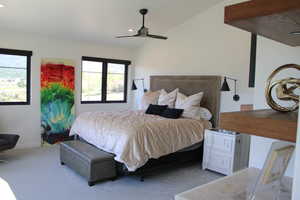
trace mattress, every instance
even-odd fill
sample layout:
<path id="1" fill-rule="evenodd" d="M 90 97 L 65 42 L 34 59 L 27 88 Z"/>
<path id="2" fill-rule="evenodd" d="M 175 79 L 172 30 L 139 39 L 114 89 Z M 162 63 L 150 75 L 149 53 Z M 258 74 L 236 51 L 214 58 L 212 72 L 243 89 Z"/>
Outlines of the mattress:
<path id="1" fill-rule="evenodd" d="M 144 165 L 151 158 L 157 159 L 162 156 L 167 155 L 197 144 L 203 140 L 204 129 L 211 128 L 210 122 L 205 120 L 183 119 L 169 119 L 154 115 L 145 114 L 144 111 L 123 111 L 119 112 L 89 112 L 83 113 L 77 117 L 71 129 L 71 135 L 77 134 L 86 141 L 107 152 L 115 154 L 115 160 L 125 165 L 129 171 L 134 171 Z"/>

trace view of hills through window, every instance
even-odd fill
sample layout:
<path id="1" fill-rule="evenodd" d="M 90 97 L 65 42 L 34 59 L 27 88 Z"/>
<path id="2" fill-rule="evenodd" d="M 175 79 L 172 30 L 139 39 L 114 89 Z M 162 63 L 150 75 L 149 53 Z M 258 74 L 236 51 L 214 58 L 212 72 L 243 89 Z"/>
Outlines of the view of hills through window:
<path id="1" fill-rule="evenodd" d="M 82 101 L 101 101 L 102 95 L 101 96 L 102 86 L 102 62 L 84 61 L 82 63 Z"/>
<path id="2" fill-rule="evenodd" d="M 4 54 L 0 54 L 0 102 L 26 102 L 27 94 L 27 86 L 26 88 L 27 80 L 27 57 L 25 56 L 8 55 Z"/>
<path id="3" fill-rule="evenodd" d="M 107 101 L 123 101 L 124 99 L 124 93 L 125 73 L 125 65 L 121 64 L 115 64 L 109 63 L 108 65 L 107 84 Z"/>
<path id="4" fill-rule="evenodd" d="M 102 95 L 103 63 L 101 62 L 89 61 L 83 60 L 82 63 L 82 101 L 102 101 Z M 107 63 L 107 82 L 105 90 L 106 92 L 106 101 L 125 101 L 124 89 L 125 91 L 125 80 L 126 66 L 123 64 Z"/>

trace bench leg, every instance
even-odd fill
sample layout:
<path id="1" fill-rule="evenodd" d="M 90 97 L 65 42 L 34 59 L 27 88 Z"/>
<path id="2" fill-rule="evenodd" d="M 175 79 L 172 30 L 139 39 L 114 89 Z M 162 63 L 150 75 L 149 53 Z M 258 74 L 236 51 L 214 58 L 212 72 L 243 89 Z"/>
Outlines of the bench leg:
<path id="1" fill-rule="evenodd" d="M 91 181 L 88 181 L 88 184 L 90 187 L 95 185 L 95 182 Z"/>
<path id="2" fill-rule="evenodd" d="M 141 176 L 140 178 L 140 182 L 144 182 L 144 176 Z"/>

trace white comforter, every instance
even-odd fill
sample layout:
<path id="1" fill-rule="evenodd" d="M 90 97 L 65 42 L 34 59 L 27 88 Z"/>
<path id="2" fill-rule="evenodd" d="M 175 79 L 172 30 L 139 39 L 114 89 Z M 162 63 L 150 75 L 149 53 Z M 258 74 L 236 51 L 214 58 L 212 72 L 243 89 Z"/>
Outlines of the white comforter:
<path id="1" fill-rule="evenodd" d="M 168 119 L 158 116 L 145 114 L 144 111 L 123 111 L 121 112 L 89 112 L 81 114 L 75 121 L 71 130 L 71 135 L 77 134 L 88 142 L 105 151 L 116 155 L 115 160 L 125 164 L 129 171 L 133 171 L 142 166 L 151 158 L 157 158 L 180 150 L 193 145 L 203 140 L 204 128 L 210 128 L 210 124 L 208 121 L 187 119 Z"/>

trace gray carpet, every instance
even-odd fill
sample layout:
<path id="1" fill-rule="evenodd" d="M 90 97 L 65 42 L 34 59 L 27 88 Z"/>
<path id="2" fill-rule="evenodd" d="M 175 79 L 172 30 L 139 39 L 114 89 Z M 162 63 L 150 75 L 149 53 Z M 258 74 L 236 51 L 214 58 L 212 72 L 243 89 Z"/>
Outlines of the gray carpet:
<path id="1" fill-rule="evenodd" d="M 18 200 L 109 200 L 139 200 L 143 199 L 156 200 L 170 200 L 174 199 L 174 195 L 192 188 L 209 182 L 221 177 L 220 175 L 212 172 L 201 170 L 199 165 L 194 164 L 166 171 L 152 176 L 146 177 L 145 182 L 140 182 L 138 178 L 133 176 L 122 177 L 113 182 L 111 181 L 100 183 L 92 187 L 88 186 L 85 180 L 66 167 L 59 164 L 58 147 L 39 148 L 24 150 L 18 150 L 2 153 L 0 155 L 0 159 L 4 159 L 8 161 L 7 163 L 0 163 L 0 177 L 7 181 L 10 185 Z"/>

